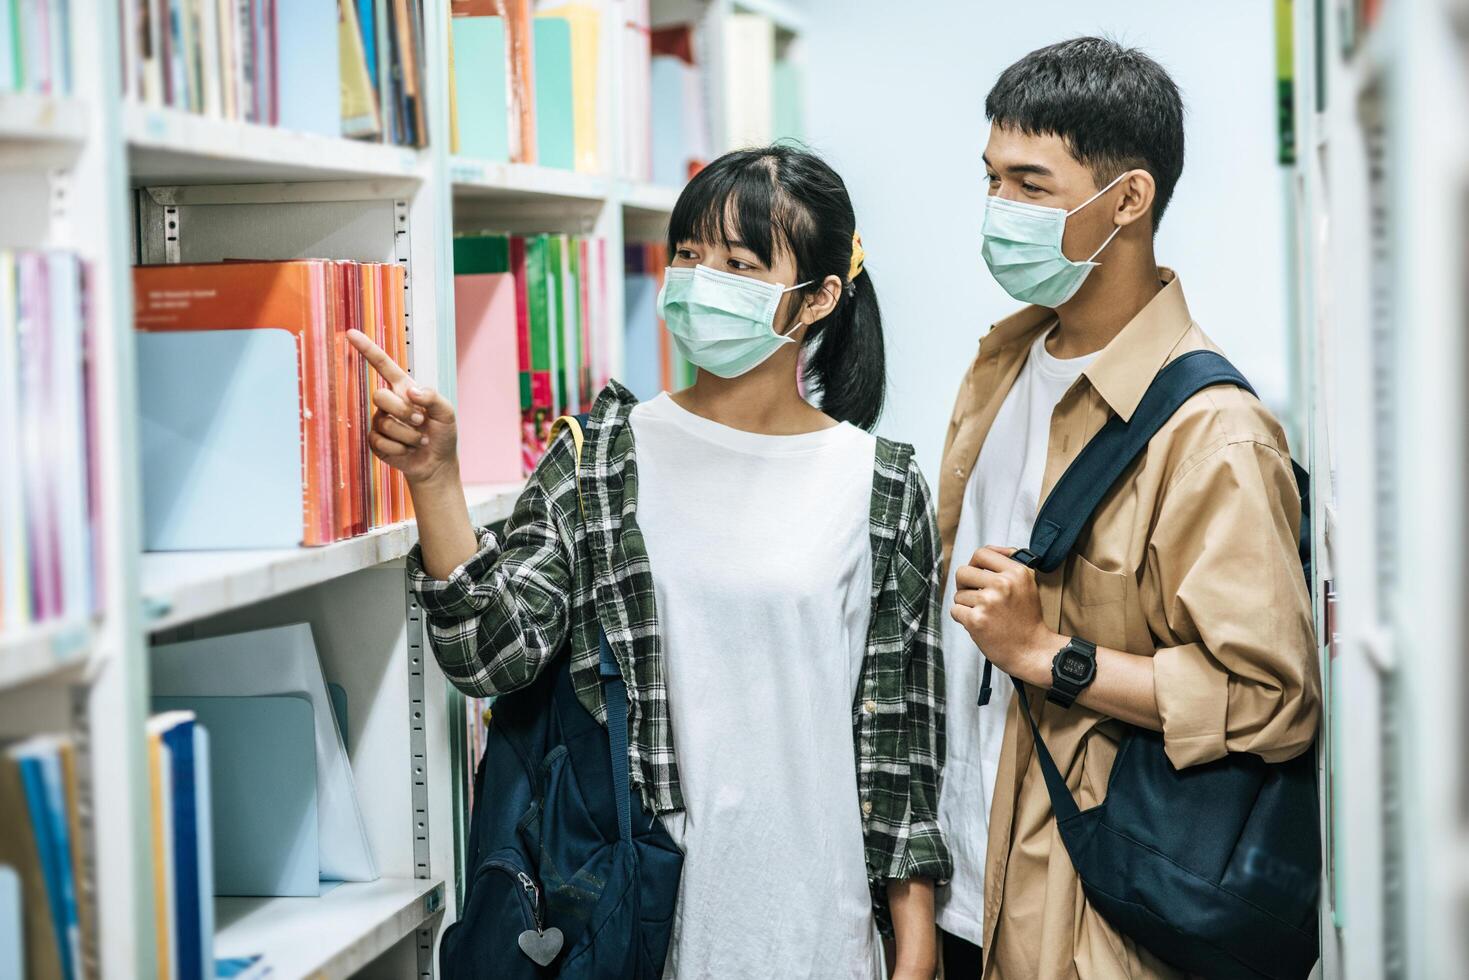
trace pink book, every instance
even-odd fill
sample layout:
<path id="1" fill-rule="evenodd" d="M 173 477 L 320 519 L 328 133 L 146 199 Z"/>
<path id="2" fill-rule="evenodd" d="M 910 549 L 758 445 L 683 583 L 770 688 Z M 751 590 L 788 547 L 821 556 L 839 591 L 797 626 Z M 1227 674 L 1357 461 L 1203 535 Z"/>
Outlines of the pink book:
<path id="1" fill-rule="evenodd" d="M 510 273 L 458 275 L 454 279 L 458 360 L 458 420 L 461 475 L 466 483 L 511 483 L 521 479 L 519 374 L 515 280 Z"/>

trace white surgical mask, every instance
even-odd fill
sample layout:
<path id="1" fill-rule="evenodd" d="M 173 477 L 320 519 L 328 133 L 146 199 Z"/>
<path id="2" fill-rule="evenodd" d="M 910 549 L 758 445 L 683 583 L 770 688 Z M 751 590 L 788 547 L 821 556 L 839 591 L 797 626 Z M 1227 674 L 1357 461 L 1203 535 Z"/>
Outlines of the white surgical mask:
<path id="1" fill-rule="evenodd" d="M 1122 228 L 1119 224 L 1088 259 L 1079 262 L 1068 259 L 1061 248 L 1067 218 L 1089 205 L 1125 176 L 1125 171 L 1082 204 L 1069 211 L 994 197 L 988 197 L 983 224 L 983 256 L 994 278 L 1017 301 L 1053 308 L 1060 306 L 1073 297 L 1096 264 L 1095 260 Z"/>
<path id="2" fill-rule="evenodd" d="M 696 366 L 724 379 L 743 375 L 772 356 L 782 346 L 795 341 L 789 335 L 797 324 L 778 334 L 774 328 L 774 316 L 784 293 L 810 284 L 807 282 L 787 287 L 702 266 L 668 268 L 658 301 L 660 313 L 682 356 Z"/>

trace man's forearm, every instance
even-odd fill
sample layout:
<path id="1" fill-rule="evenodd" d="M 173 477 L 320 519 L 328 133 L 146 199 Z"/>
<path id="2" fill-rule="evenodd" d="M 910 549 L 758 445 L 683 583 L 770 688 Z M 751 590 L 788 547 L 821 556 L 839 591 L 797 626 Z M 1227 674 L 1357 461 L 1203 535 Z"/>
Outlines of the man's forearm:
<path id="1" fill-rule="evenodd" d="M 456 470 L 452 473 L 409 485 L 421 544 L 424 570 L 434 579 L 445 580 L 457 568 L 472 557 L 478 549 L 478 540 L 469 516 L 462 483 Z"/>
<path id="2" fill-rule="evenodd" d="M 1155 731 L 1162 731 L 1162 722 L 1155 696 L 1153 662 L 1152 658 L 1098 646 L 1095 679 L 1077 699 L 1077 703 L 1097 712 L 1137 726 Z M 1011 674 L 1023 681 L 1045 689 L 1050 688 L 1052 681 L 1052 661 L 1056 653 L 1069 641 L 1070 637 L 1054 633 L 1051 639 L 1037 646 L 1022 660 L 1020 670 Z"/>
<path id="3" fill-rule="evenodd" d="M 930 879 L 889 880 L 888 895 L 895 936 L 896 954 L 893 974 L 894 978 L 932 978 L 937 968 L 937 942 L 935 920 L 934 884 Z"/>

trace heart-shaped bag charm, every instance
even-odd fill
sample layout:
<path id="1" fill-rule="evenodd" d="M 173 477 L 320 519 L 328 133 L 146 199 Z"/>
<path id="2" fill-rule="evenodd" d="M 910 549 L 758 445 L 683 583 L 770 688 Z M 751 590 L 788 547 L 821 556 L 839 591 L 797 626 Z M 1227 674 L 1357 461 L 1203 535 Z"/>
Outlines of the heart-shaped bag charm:
<path id="1" fill-rule="evenodd" d="M 564 941 L 563 932 L 558 928 L 553 926 L 543 931 L 532 929 L 525 930 L 518 936 L 518 942 L 521 949 L 532 961 L 542 967 L 548 966 L 561 951 Z"/>

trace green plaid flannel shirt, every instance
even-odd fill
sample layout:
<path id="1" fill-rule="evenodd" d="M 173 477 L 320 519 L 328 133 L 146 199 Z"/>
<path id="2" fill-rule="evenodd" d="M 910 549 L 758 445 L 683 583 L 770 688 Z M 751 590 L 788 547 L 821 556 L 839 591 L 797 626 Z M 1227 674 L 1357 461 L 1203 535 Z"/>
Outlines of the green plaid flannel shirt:
<path id="1" fill-rule="evenodd" d="M 499 536 L 481 528 L 479 551 L 444 582 L 427 576 L 416 547 L 409 558 L 411 582 L 426 616 L 435 656 L 448 679 L 466 694 L 481 697 L 514 691 L 531 683 L 569 642 L 574 684 L 582 704 L 605 725 L 606 717 L 598 671 L 600 626 L 620 663 L 629 691 L 630 768 L 645 808 L 659 814 L 683 809 L 650 566 L 637 520 L 637 470 L 629 414 L 637 399 L 615 381 L 600 394 L 586 428 L 578 501 L 576 449 L 566 432 L 549 448 Z M 872 616 L 852 717 L 868 876 L 878 924 L 889 933 L 886 880 L 922 877 L 946 882 L 952 872 L 951 858 L 936 818 L 945 749 L 940 550 L 930 495 L 909 447 L 878 438 L 870 518 L 873 561 Z"/>

